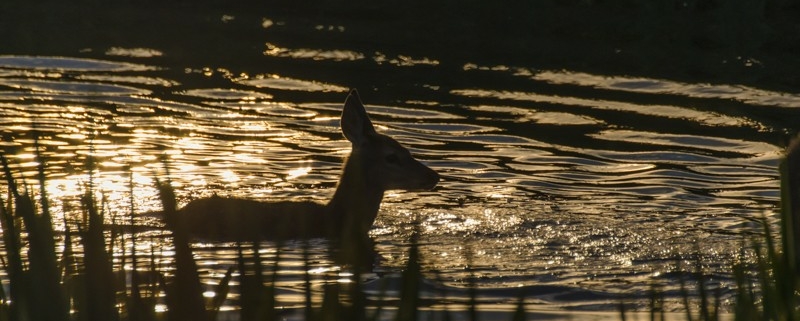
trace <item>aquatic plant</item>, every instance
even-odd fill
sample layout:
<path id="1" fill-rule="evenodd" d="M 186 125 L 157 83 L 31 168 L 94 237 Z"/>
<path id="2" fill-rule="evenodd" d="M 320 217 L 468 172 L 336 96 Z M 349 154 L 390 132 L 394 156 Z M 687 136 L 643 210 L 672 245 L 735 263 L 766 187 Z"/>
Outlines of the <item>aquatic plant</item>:
<path id="1" fill-rule="evenodd" d="M 797 310 L 800 305 L 800 285 L 797 277 L 800 272 L 800 225 L 800 135 L 790 143 L 780 166 L 781 193 L 780 234 L 781 245 L 776 244 L 778 237 L 772 231 L 766 220 L 762 220 L 764 232 L 762 239 L 751 240 L 751 246 L 756 255 L 755 276 L 749 275 L 744 264 L 740 264 L 734 267 L 734 272 L 737 278 L 737 291 L 736 316 L 738 320 L 796 320 L 800 315 Z"/>
<path id="2" fill-rule="evenodd" d="M 278 250 L 272 266 L 266 266 L 260 256 L 260 243 L 237 243 L 237 265 L 229 268 L 216 287 L 214 297 L 206 304 L 188 234 L 175 215 L 177 201 L 167 173 L 163 178 L 155 178 L 162 206 L 166 228 L 171 232 L 175 259 L 172 276 L 163 275 L 151 252 L 149 269 L 143 272 L 139 269 L 142 258 L 136 251 L 137 234 L 134 217 L 133 175 L 129 173 L 130 209 L 126 224 L 117 224 L 117 215 L 107 213 L 103 195 L 98 199 L 94 179 L 94 160 L 90 155 L 85 162 L 89 178 L 80 200 L 82 220 L 74 224 L 76 233 L 65 217 L 64 232 L 55 231 L 49 211 L 49 200 L 46 191 L 45 160 L 37 152 L 39 194 L 32 193 L 30 187 L 18 184 L 12 166 L 4 154 L 0 155 L 10 199 L 0 198 L 0 224 L 5 252 L 2 268 L 6 271 L 9 292 L 0 287 L 0 320 L 171 320 L 215 320 L 230 291 L 230 284 L 237 270 L 239 277 L 239 320 L 277 320 L 282 318 L 276 299 L 275 285 L 277 281 L 281 242 L 275 245 Z M 352 283 L 328 282 L 323 291 L 322 301 L 315 305 L 312 295 L 308 241 L 304 242 L 303 252 L 304 270 L 304 316 L 306 320 L 377 320 L 385 317 L 383 303 L 368 300 L 363 290 L 362 273 L 366 254 L 353 253 L 345 248 L 364 245 L 348 243 L 355 241 L 344 238 L 331 248 L 352 261 Z M 419 294 L 422 277 L 418 244 L 414 240 L 410 247 L 409 258 L 401 279 L 401 303 L 394 315 L 396 320 L 417 320 L 420 306 Z M 132 249 L 130 253 L 121 256 L 122 262 L 115 266 L 111 253 L 115 246 Z M 162 294 L 167 313 L 156 313 L 157 303 Z M 517 317 L 524 314 L 524 300 L 520 299 Z M 64 241 L 59 257 L 56 242 L 60 237 Z M 79 245 L 82 251 L 82 258 L 72 249 Z M 130 260 L 131 271 L 124 271 L 126 260 Z M 247 246 L 252 254 L 244 255 Z"/>
<path id="3" fill-rule="evenodd" d="M 752 237 L 744 237 L 738 260 L 732 264 L 732 272 L 735 282 L 734 291 L 733 316 L 735 320 L 749 321 L 760 320 L 774 320 L 787 321 L 800 319 L 800 284 L 797 279 L 800 274 L 800 135 L 790 143 L 779 167 L 781 185 L 780 230 L 777 236 L 765 217 L 758 221 L 762 228 L 762 233 Z M 708 321 L 721 319 L 720 303 L 721 291 L 719 287 L 712 287 L 706 280 L 702 267 L 702 258 L 694 259 L 695 267 L 693 271 L 685 270 L 678 261 L 676 270 L 680 272 L 680 292 L 686 320 L 697 320 Z M 651 298 L 651 320 L 656 320 L 656 312 L 662 309 L 659 297 L 663 297 L 663 293 L 654 289 Z M 693 290 L 689 288 L 683 275 L 693 275 L 696 286 Z M 626 313 L 623 305 L 620 310 L 621 319 L 625 321 Z"/>
<path id="4" fill-rule="evenodd" d="M 16 320 L 64 320 L 68 315 L 68 306 L 65 293 L 61 287 L 57 261 L 55 252 L 56 248 L 48 201 L 42 186 L 40 198 L 40 207 L 38 212 L 34 200 L 27 188 L 22 192 L 12 176 L 8 160 L 1 154 L 0 159 L 5 174 L 9 192 L 12 196 L 7 203 L 0 205 L 0 215 L 4 231 L 3 239 L 7 249 L 8 266 L 7 271 L 10 279 L 9 294 L 12 304 L 8 310 L 10 318 Z M 27 252 L 25 256 L 27 262 L 23 261 L 22 230 L 26 231 Z M 39 183 L 44 185 L 44 173 L 43 166 L 39 166 Z M 8 298 L 3 298 L 3 302 L 8 302 Z M 46 306 L 51 308 L 41 309 Z"/>

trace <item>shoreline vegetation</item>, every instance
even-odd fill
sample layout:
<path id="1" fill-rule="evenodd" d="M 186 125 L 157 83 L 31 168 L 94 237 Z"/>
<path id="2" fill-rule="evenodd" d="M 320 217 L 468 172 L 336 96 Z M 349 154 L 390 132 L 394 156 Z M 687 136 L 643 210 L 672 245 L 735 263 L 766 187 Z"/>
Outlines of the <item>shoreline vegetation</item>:
<path id="1" fill-rule="evenodd" d="M 269 44 L 285 48 L 303 48 L 313 43 L 319 50 L 354 49 L 368 57 L 377 52 L 428 58 L 436 62 L 439 70 L 459 70 L 467 64 L 529 68 L 535 70 L 573 70 L 604 75 L 644 76 L 696 83 L 737 84 L 794 93 L 800 88 L 800 61 L 796 55 L 800 48 L 800 2 L 792 0 L 734 1 L 697 0 L 617 1 L 545 1 L 496 3 L 491 1 L 441 1 L 422 4 L 397 0 L 377 3 L 366 1 L 318 1 L 314 3 L 283 1 L 166 1 L 30 1 L 13 0 L 0 3 L 0 10 L 6 18 L 0 21 L 0 45 L 6 54 L 87 55 L 91 57 L 103 56 L 111 47 L 156 49 L 160 55 L 147 57 L 149 63 L 163 61 L 165 66 L 224 66 L 234 71 L 251 69 L 262 64 Z M 368 84 L 357 83 L 358 87 L 368 88 Z"/>
<path id="2" fill-rule="evenodd" d="M 72 232 L 66 223 L 64 233 L 55 230 L 46 188 L 45 163 L 35 143 L 38 166 L 36 183 L 20 182 L 4 154 L 0 156 L 9 197 L 0 199 L 0 220 L 5 251 L 2 267 L 5 271 L 8 291 L 0 286 L 0 320 L 215 320 L 233 284 L 239 285 L 239 320 L 278 320 L 285 311 L 278 307 L 275 287 L 280 253 L 276 253 L 275 266 L 264 265 L 259 253 L 260 244 L 238 244 L 237 265 L 229 268 L 209 300 L 204 297 L 191 245 L 185 232 L 175 227 L 171 232 L 174 249 L 174 264 L 171 275 L 162 272 L 152 258 L 148 269 L 119 270 L 112 261 L 110 254 L 115 242 L 132 242 L 131 266 L 140 267 L 144 258 L 136 254 L 136 233 L 123 232 L 121 237 L 103 223 L 105 216 L 118 214 L 106 212 L 103 199 L 97 200 L 92 178 L 94 160 L 90 157 L 86 164 L 89 177 L 81 203 L 83 219 Z M 718 320 L 733 312 L 737 320 L 797 320 L 799 259 L 800 253 L 795 231 L 798 227 L 797 185 L 800 181 L 800 138 L 793 141 L 780 167 L 782 195 L 781 229 L 778 236 L 763 220 L 764 234 L 743 239 L 742 252 L 752 251 L 754 259 L 734 263 L 735 299 L 732 311 L 721 311 L 720 299 L 723 289 L 707 285 L 699 258 L 694 271 L 679 266 L 681 289 L 686 320 Z M 417 320 L 423 304 L 421 297 L 422 270 L 416 241 L 413 237 L 407 263 L 400 277 L 399 302 L 389 303 L 369 299 L 364 291 L 359 265 L 354 265 L 352 283 L 331 282 L 324 287 L 321 302 L 312 301 L 307 242 L 302 254 L 306 265 L 304 315 L 305 320 L 377 320 L 391 309 L 396 320 Z M 173 215 L 177 201 L 167 175 L 155 180 L 167 216 Z M 664 319 L 663 294 L 655 286 L 647 309 L 652 320 Z M 465 309 L 470 320 L 476 320 L 479 312 L 476 299 L 477 292 L 474 286 L 468 288 L 470 302 Z M 525 320 L 527 316 L 524 297 L 520 297 L 511 320 Z M 626 320 L 628 309 L 623 299 L 619 306 L 619 319 Z M 164 301 L 166 313 L 156 313 L 159 297 Z M 445 306 L 440 319 L 447 320 L 452 318 Z M 63 247 L 60 252 L 55 239 L 63 238 Z M 74 254 L 76 245 L 82 248 L 83 256 Z M 251 255 L 244 255 L 246 247 L 252 248 Z M 231 282 L 236 271 L 238 283 Z"/>

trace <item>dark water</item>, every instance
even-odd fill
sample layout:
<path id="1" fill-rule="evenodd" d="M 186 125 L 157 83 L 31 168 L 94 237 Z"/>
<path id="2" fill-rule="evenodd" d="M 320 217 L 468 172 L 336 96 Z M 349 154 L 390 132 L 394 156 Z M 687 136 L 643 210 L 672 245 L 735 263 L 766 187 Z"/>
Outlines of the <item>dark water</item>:
<path id="1" fill-rule="evenodd" d="M 99 160 L 93 183 L 107 196 L 109 209 L 123 216 L 130 211 L 128 176 L 132 172 L 135 213 L 159 209 L 152 177 L 167 175 L 160 158 L 168 158 L 169 174 L 181 202 L 214 194 L 272 200 L 291 198 L 321 200 L 331 197 L 348 144 L 339 133 L 338 116 L 348 89 L 357 87 L 379 131 L 396 138 L 443 177 L 435 191 L 420 193 L 388 193 L 372 232 L 380 258 L 370 282 L 393 281 L 405 262 L 415 219 L 421 220 L 421 256 L 430 292 L 466 298 L 465 285 L 476 284 L 485 309 L 510 309 L 521 291 L 535 311 L 614 311 L 621 299 L 641 303 L 654 283 L 664 288 L 668 299 L 677 299 L 678 261 L 692 262 L 699 257 L 729 305 L 730 269 L 744 235 L 759 232 L 758 219 L 774 219 L 778 197 L 777 165 L 783 144 L 796 127 L 800 97 L 778 85 L 758 86 L 771 64 L 742 79 L 747 62 L 731 69 L 703 70 L 709 77 L 687 78 L 697 61 L 668 68 L 653 60 L 651 68 L 630 69 L 627 63 L 597 67 L 605 57 L 582 51 L 583 47 L 553 48 L 552 58 L 541 58 L 535 39 L 517 41 L 534 22 L 508 23 L 516 29 L 504 34 L 486 24 L 448 17 L 428 34 L 418 25 L 398 29 L 412 14 L 372 16 L 382 8 L 369 7 L 350 11 L 323 6 L 317 8 L 214 5 L 176 4 L 151 11 L 132 5 L 86 11 L 54 4 L 8 6 L 21 14 L 7 49 L 0 48 L 0 124 L 5 152 L 21 175 L 32 177 L 36 167 L 32 131 L 38 131 L 48 170 L 48 191 L 68 223 L 78 219 L 77 200 L 89 178 L 85 165 L 88 154 Z M 298 246 L 283 248 L 279 300 L 287 307 L 302 305 L 303 266 Z M 233 244 L 195 244 L 204 282 L 215 285 L 235 259 Z M 141 216 L 136 223 L 157 229 L 142 235 L 137 251 L 156 253 L 169 274 L 170 254 L 157 220 Z M 312 271 L 316 283 L 344 272 L 324 254 L 324 244 L 314 244 Z M 261 256 L 274 258 L 275 247 L 265 243 Z M 565 53 L 585 60 L 567 62 L 557 59 Z M 416 18 L 428 24 L 436 18 L 422 14 Z M 419 44 L 402 30 L 419 34 Z M 120 261 L 130 249 L 117 249 Z M 720 83 L 724 75 L 738 76 Z M 564 34 L 564 42 L 578 41 Z M 556 43 L 548 37 L 540 45 Z"/>

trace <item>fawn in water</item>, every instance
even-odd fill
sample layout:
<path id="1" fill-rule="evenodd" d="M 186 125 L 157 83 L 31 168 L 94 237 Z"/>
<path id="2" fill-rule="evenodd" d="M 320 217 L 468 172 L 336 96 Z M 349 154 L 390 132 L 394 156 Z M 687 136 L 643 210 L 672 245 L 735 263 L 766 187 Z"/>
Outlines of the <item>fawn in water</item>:
<path id="1" fill-rule="evenodd" d="M 180 225 L 191 237 L 206 240 L 228 240 L 233 241 L 320 238 L 339 238 L 343 236 L 366 236 L 376 218 L 385 190 L 429 190 L 435 187 L 439 180 L 439 175 L 433 170 L 413 158 L 409 151 L 392 138 L 376 132 L 369 118 L 356 90 L 352 90 L 345 101 L 341 117 L 341 128 L 344 135 L 352 144 L 352 151 L 345 161 L 341 176 L 332 199 L 327 203 L 282 201 L 278 202 L 264 202 L 248 199 L 212 197 L 192 201 L 177 212 Z"/>

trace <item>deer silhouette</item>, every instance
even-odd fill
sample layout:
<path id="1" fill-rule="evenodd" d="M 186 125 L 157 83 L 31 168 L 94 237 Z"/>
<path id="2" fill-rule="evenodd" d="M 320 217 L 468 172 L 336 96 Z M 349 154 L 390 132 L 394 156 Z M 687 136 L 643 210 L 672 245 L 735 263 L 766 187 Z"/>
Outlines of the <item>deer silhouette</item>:
<path id="1" fill-rule="evenodd" d="M 366 236 L 377 216 L 384 192 L 390 190 L 418 191 L 434 189 L 439 180 L 439 175 L 433 170 L 416 160 L 406 148 L 392 138 L 376 132 L 356 90 L 352 90 L 345 101 L 341 117 L 341 128 L 344 135 L 352 144 L 352 150 L 344 163 L 341 176 L 333 196 L 328 203 L 288 201 L 264 202 L 250 199 L 213 197 L 194 200 L 176 212 L 179 223 L 178 227 L 184 229 L 190 237 L 205 240 L 227 240 L 232 241 L 322 238 L 359 237 Z"/>

